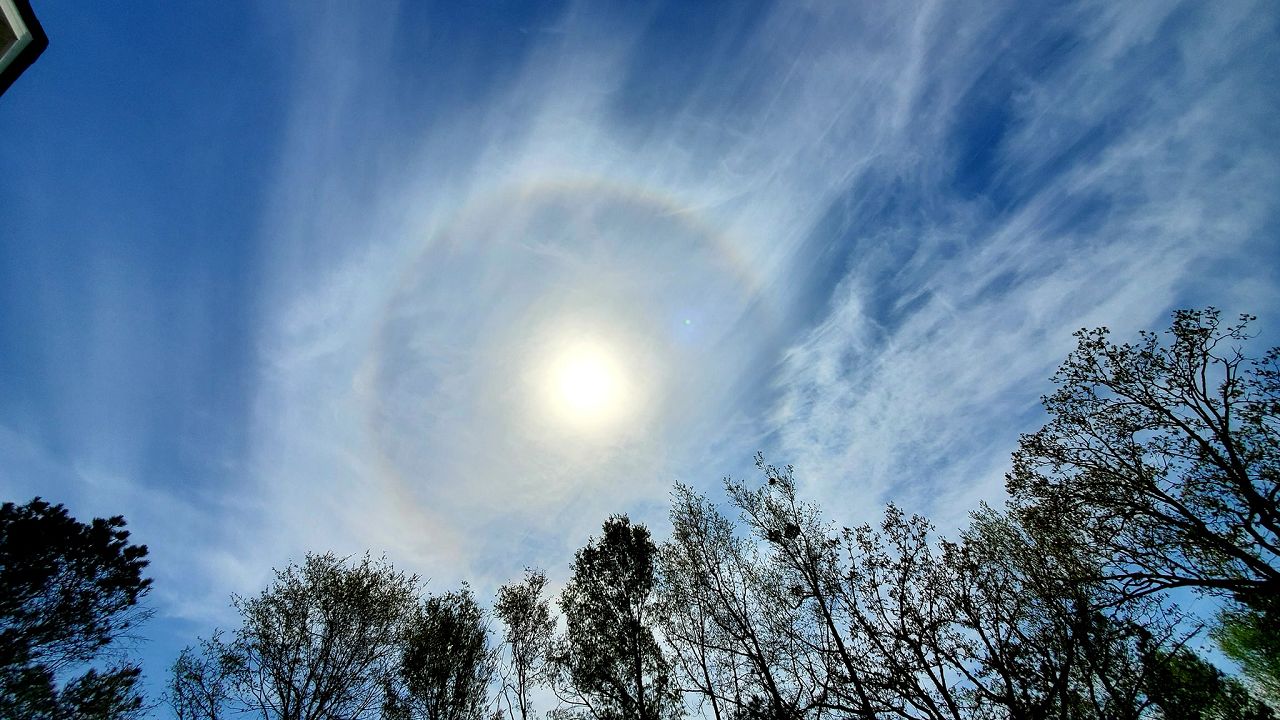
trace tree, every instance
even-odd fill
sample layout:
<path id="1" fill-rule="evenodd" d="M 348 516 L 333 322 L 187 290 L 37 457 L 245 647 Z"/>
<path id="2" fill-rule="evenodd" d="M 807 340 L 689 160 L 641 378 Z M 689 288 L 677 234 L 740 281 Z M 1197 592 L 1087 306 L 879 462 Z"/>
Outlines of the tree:
<path id="1" fill-rule="evenodd" d="M 365 557 L 353 563 L 328 553 L 322 555 L 308 554 L 303 563 L 276 572 L 274 582 L 255 597 L 234 596 L 232 603 L 244 622 L 225 643 L 217 635 L 202 644 L 200 654 L 186 650 L 174 668 L 175 710 L 188 716 L 212 719 L 228 711 L 244 711 L 268 720 L 319 720 L 337 717 L 352 719 L 378 717 L 387 687 L 395 685 L 405 622 L 416 600 L 417 578 L 395 570 L 389 563 Z"/>
<path id="2" fill-rule="evenodd" d="M 647 529 L 618 514 L 605 521 L 600 539 L 591 541 L 576 553 L 572 576 L 561 596 L 561 606 L 566 622 L 566 631 L 553 656 L 561 697 L 578 713 L 599 720 L 664 720 L 680 716 L 680 700 L 671 678 L 671 668 L 653 633 L 655 609 L 654 594 L 656 548 Z"/>
<path id="3" fill-rule="evenodd" d="M 1108 592 L 1102 582 L 1081 579 L 1098 574 L 1087 567 L 1088 556 L 1061 535 L 1033 534 L 1018 524 L 1017 517 L 997 512 L 984 504 L 972 517 L 958 544 L 949 547 L 947 563 L 955 577 L 948 595 L 955 609 L 957 625 L 972 641 L 968 657 L 957 658 L 956 666 L 969 677 L 978 703 L 996 706 L 1013 718 L 1049 717 L 1114 719 L 1148 717 L 1150 702 L 1145 691 L 1150 673 L 1149 651 L 1183 643 L 1185 636 L 1177 630 L 1181 614 L 1154 598 L 1134 599 L 1120 608 L 1101 608 Z"/>
<path id="4" fill-rule="evenodd" d="M 1185 647 L 1172 648 L 1148 647 L 1143 652 L 1144 661 L 1150 669 L 1146 679 L 1145 690 L 1154 705 L 1159 708 L 1164 717 L 1187 720 L 1275 720 L 1275 715 L 1271 710 L 1252 696 L 1241 682 L 1229 677 Z"/>
<path id="5" fill-rule="evenodd" d="M 504 668 L 501 693 L 509 720 L 529 720 L 533 712 L 531 693 L 533 688 L 545 680 L 545 661 L 554 631 L 556 622 L 551 609 L 549 599 L 544 596 L 548 581 L 547 576 L 540 570 L 527 569 L 523 579 L 500 587 L 493 610 L 504 626 L 503 643 Z"/>
<path id="6" fill-rule="evenodd" d="M 1223 612 L 1211 634 L 1226 655 L 1239 664 L 1244 674 L 1255 683 L 1261 695 L 1275 705 L 1280 705 L 1280 625 L 1269 621 L 1264 613 L 1250 609 L 1234 608 Z"/>
<path id="7" fill-rule="evenodd" d="M 1254 358 L 1242 354 L 1251 317 L 1242 315 L 1237 325 L 1222 326 L 1217 309 L 1176 311 L 1167 344 L 1156 334 L 1143 332 L 1138 344 L 1112 344 L 1106 328 L 1077 332 L 1078 345 L 1053 378 L 1059 389 L 1043 400 L 1051 419 L 1041 430 L 1022 437 L 1006 485 L 1028 527 L 1078 527 L 1078 544 L 1098 548 L 1103 577 L 1117 582 L 1123 599 L 1180 587 L 1230 597 L 1275 617 L 1270 598 L 1280 596 L 1280 451 L 1280 347 Z"/>
<path id="8" fill-rule="evenodd" d="M 388 689 L 385 717 L 407 720 L 480 720 L 484 714 L 488 686 L 494 673 L 494 656 L 488 645 L 484 614 L 465 584 L 462 590 L 432 597 L 413 611 L 403 638 L 398 676 L 400 687 Z"/>
<path id="9" fill-rule="evenodd" d="M 1016 516 L 982 507 L 956 543 L 934 537 L 931 523 L 889 504 L 879 525 L 837 529 L 828 525 L 818 505 L 799 499 L 791 468 L 770 467 L 759 460 L 766 481 L 757 487 L 726 481 L 730 503 L 742 513 L 737 525 L 700 494 L 678 484 L 673 494 L 672 536 L 660 552 L 660 619 L 681 679 L 716 719 L 846 717 L 968 720 L 980 718 L 1115 720 L 1178 716 L 1159 708 L 1190 707 L 1207 684 L 1189 673 L 1168 673 L 1166 657 L 1184 661 L 1181 614 L 1157 597 L 1133 598 L 1119 607 L 1107 607 L 1110 595 L 1087 549 L 1077 546 L 1072 531 L 1031 533 Z M 1261 717 L 1235 684 L 1222 680 L 1208 708 L 1235 706 Z"/>
<path id="10" fill-rule="evenodd" d="M 224 715 L 231 696 L 231 678 L 237 659 L 228 656 L 229 648 L 222 640 L 220 632 L 216 632 L 212 638 L 202 641 L 199 650 L 190 647 L 184 648 L 171 668 L 169 688 L 169 699 L 178 720 L 217 720 Z"/>
<path id="11" fill-rule="evenodd" d="M 697 695 L 716 720 L 753 717 L 796 718 L 820 704 L 820 694 L 802 669 L 806 648 L 793 634 L 794 597 L 782 601 L 768 564 L 749 540 L 738 533 L 734 522 L 722 514 L 708 499 L 687 486 L 677 484 L 673 492 L 671 537 L 660 550 L 660 619 L 686 690 Z"/>
<path id="12" fill-rule="evenodd" d="M 0 507 L 0 717 L 48 718 L 72 716 L 114 718 L 139 714 L 143 702 L 136 686 L 141 671 L 135 665 L 119 662 L 102 669 L 84 666 L 104 659 L 120 661 L 119 641 L 151 614 L 139 604 L 151 587 L 151 580 L 141 575 L 147 564 L 147 546 L 131 545 L 123 517 L 95 518 L 88 524 L 78 522 L 62 507 L 36 498 L 21 507 L 9 502 Z"/>
<path id="13" fill-rule="evenodd" d="M 727 480 L 726 490 L 750 538 L 739 537 L 732 522 L 690 489 L 677 486 L 672 514 L 673 538 L 663 549 L 664 625 L 685 679 L 719 717 L 739 718 L 862 717 L 959 718 L 964 713 L 964 676 L 946 664 L 963 648 L 945 602 L 945 573 L 923 518 L 907 517 L 891 505 L 879 530 L 866 526 L 837 533 L 826 524 L 818 507 L 799 499 L 791 469 L 768 466 L 758 457 L 766 482 L 758 488 Z"/>
<path id="14" fill-rule="evenodd" d="M 814 713 L 855 717 L 961 718 L 963 711 L 959 673 L 947 672 L 948 653 L 961 641 L 951 629 L 941 584 L 946 578 L 930 537 L 931 527 L 921 516 L 908 517 L 890 505 L 878 530 L 866 525 L 834 532 L 816 505 L 799 499 L 792 467 L 767 466 L 759 455 L 756 463 L 765 475 L 765 483 L 756 489 L 733 481 L 725 484 L 732 503 L 741 511 L 744 522 L 766 549 L 760 584 L 773 618 L 792 648 L 794 673 L 815 699 Z"/>

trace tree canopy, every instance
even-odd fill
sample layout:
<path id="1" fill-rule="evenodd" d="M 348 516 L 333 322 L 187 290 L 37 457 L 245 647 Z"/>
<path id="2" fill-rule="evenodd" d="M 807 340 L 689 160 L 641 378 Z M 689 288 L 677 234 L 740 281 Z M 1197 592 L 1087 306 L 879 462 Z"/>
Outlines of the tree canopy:
<path id="1" fill-rule="evenodd" d="M 389 686 L 386 717 L 399 720 L 480 720 L 486 712 L 488 687 L 495 671 L 495 656 L 489 645 L 484 613 L 469 589 L 464 586 L 461 590 L 431 597 L 411 612 L 401 642 L 401 655 L 397 671 L 399 686 Z"/>
<path id="2" fill-rule="evenodd" d="M 730 481 L 727 492 L 750 535 L 746 537 L 704 497 L 683 486 L 677 487 L 672 513 L 673 534 L 662 550 L 663 628 L 674 649 L 685 686 L 715 718 L 892 717 L 962 720 L 990 717 L 1140 718 L 1151 705 L 1147 682 L 1155 661 L 1142 650 L 1180 639 L 1167 609 L 1150 600 L 1121 610 L 1100 610 L 1099 588 L 1060 572 L 1064 566 L 1009 516 L 984 507 L 958 543 L 937 538 L 929 521 L 889 506 L 877 527 L 836 528 L 828 524 L 818 506 L 800 499 L 792 470 L 762 464 L 766 481 L 757 488 Z"/>
<path id="3" fill-rule="evenodd" d="M 202 644 L 201 652 L 186 651 L 173 669 L 175 712 L 185 718 L 214 718 L 232 711 L 242 711 L 267 720 L 320 720 L 337 717 L 353 719 L 380 717 L 387 687 L 395 683 L 406 620 L 414 604 L 417 578 L 394 569 L 389 563 L 365 556 L 355 563 L 328 553 L 307 555 L 303 563 L 277 571 L 273 583 L 254 597 L 233 597 L 233 604 L 244 622 L 224 641 L 217 635 Z"/>
<path id="4" fill-rule="evenodd" d="M 603 524 L 601 538 L 591 541 L 575 555 L 572 576 L 559 599 L 567 627 L 553 657 L 560 686 L 574 713 L 598 720 L 665 720 L 679 715 L 680 703 L 668 660 L 652 630 L 656 626 L 655 579 L 656 547 L 645 525 L 633 524 L 626 515 L 614 515 Z"/>
<path id="5" fill-rule="evenodd" d="M 509 720 L 527 720 L 533 713 L 533 689 L 547 681 L 549 669 L 546 662 L 556 623 L 547 593 L 548 577 L 543 571 L 527 569 L 521 581 L 509 583 L 499 588 L 494 605 L 494 612 L 503 625 L 503 661 L 501 694 Z"/>
<path id="6" fill-rule="evenodd" d="M 1251 316 L 1242 316 L 1235 325 L 1222 325 L 1217 309 L 1177 311 L 1166 343 L 1159 334 L 1143 332 L 1137 344 L 1112 344 L 1106 327 L 1077 333 L 1078 345 L 1053 378 L 1059 389 L 1043 400 L 1051 420 L 1040 430 L 1022 437 L 1008 480 L 1008 489 L 1025 522 L 1034 527 L 1078 527 L 1080 546 L 1097 548 L 1104 573 L 1127 598 L 1182 586 L 1235 599 L 1267 612 L 1280 594 L 1280 454 L 1276 451 L 1280 435 L 1280 347 L 1254 357 L 1243 354 Z"/>
<path id="7" fill-rule="evenodd" d="M 147 564 L 147 546 L 130 544 L 123 517 L 97 518 L 86 524 L 72 518 L 65 507 L 36 498 L 23 506 L 5 502 L 0 508 L 0 717 L 46 718 L 77 717 L 124 717 L 141 711 L 142 699 L 137 684 L 141 669 L 123 660 L 119 642 L 151 614 L 139 604 L 151 588 L 151 580 L 142 576 Z M 98 661 L 108 661 L 105 667 L 89 666 Z"/>

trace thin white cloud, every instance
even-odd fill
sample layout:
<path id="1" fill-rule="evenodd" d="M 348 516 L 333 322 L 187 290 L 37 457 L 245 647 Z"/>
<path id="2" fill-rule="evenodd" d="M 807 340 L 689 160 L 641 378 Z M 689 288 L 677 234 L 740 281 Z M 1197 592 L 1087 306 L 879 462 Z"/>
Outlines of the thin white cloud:
<path id="1" fill-rule="evenodd" d="M 1234 279 L 1255 277 L 1251 262 L 1266 251 L 1267 222 L 1273 222 L 1279 162 L 1250 77 L 1262 39 L 1254 6 L 1215 7 L 1205 21 L 1167 28 L 1177 10 L 1105 4 L 1106 19 L 1077 29 L 1076 48 L 1043 84 L 1022 89 L 1014 129 L 1000 148 L 998 176 L 1029 195 L 1015 214 L 969 213 L 963 202 L 940 193 L 924 199 L 938 205 L 905 242 L 963 247 L 954 254 L 917 253 L 900 269 L 902 285 L 920 289 L 922 301 L 893 328 L 877 327 L 865 303 L 871 283 L 892 268 L 855 266 L 832 301 L 831 315 L 790 350 L 779 381 L 784 397 L 773 419 L 782 430 L 784 454 L 803 468 L 818 494 L 856 504 L 865 520 L 882 501 L 895 498 L 957 524 L 978 498 L 999 499 L 1001 474 L 1018 435 L 1038 422 L 1034 405 L 1055 365 L 1065 357 L 1074 328 L 1108 324 L 1124 337 L 1141 328 L 1161 328 L 1172 304 L 1211 301 L 1234 310 L 1274 308 L 1274 295 L 1243 290 Z M 912 133 L 922 152 L 943 153 L 935 132 Z M 1097 148 L 1080 147 L 1090 132 L 1106 135 Z M 1053 162 L 1066 162 L 1066 171 L 1047 175 Z M 962 24 L 955 35 L 983 37 Z M 945 124 L 957 119 L 943 116 L 930 119 Z M 978 58 L 982 48 L 960 54 Z M 963 74 L 966 65 L 946 65 Z"/>

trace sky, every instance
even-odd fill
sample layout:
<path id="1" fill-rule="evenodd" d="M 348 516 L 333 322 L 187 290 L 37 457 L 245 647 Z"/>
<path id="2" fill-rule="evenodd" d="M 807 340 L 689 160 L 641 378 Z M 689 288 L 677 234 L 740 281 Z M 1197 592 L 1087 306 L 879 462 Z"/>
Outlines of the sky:
<path id="1" fill-rule="evenodd" d="M 532 564 L 563 582 L 573 554 L 609 514 L 625 512 L 663 534 L 673 481 L 716 493 L 723 477 L 754 479 L 753 454 L 795 467 L 802 492 L 844 525 L 875 519 L 889 500 L 953 530 L 981 500 L 998 503 L 1016 438 L 1044 421 L 1039 401 L 1078 328 L 1109 325 L 1120 339 L 1167 326 L 1172 309 L 1209 305 L 1258 315 L 1259 346 L 1280 344 L 1280 7 L 1271 2 L 637 2 L 99 3 L 34 1 L 51 45 L 0 100 L 0 499 L 62 501 L 79 518 L 120 514 L 150 551 L 154 617 L 139 648 L 153 688 L 182 645 L 236 622 L 229 595 L 256 593 L 278 568 L 310 551 L 384 554 L 442 591 L 468 579 L 482 597 Z"/>

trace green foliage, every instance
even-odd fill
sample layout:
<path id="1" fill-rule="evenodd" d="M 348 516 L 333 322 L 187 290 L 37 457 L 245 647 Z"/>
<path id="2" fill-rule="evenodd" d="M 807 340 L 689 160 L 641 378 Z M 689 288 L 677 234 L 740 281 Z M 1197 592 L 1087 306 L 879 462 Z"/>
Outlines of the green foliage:
<path id="1" fill-rule="evenodd" d="M 468 588 L 464 586 L 462 590 L 431 597 L 411 613 L 403 638 L 398 673 L 401 687 L 388 691 L 385 717 L 421 720 L 478 720 L 484 716 L 488 686 L 494 672 L 494 656 L 488 645 L 484 614 Z"/>
<path id="2" fill-rule="evenodd" d="M 1270 709 L 1251 696 L 1247 689 L 1237 680 L 1230 678 L 1189 650 L 1180 647 L 1171 650 L 1149 647 L 1144 649 L 1144 660 L 1148 669 L 1145 685 L 1146 692 L 1152 704 L 1159 708 L 1165 718 L 1184 720 L 1274 720 L 1275 716 Z"/>
<path id="3" fill-rule="evenodd" d="M 546 658 L 555 628 L 555 621 L 549 599 L 544 596 L 548 581 L 545 572 L 529 569 L 521 581 L 510 583 L 499 588 L 493 610 L 503 625 L 503 675 L 500 695 L 505 704 L 508 718 L 526 720 L 533 714 L 531 694 L 534 687 L 546 679 Z"/>
<path id="4" fill-rule="evenodd" d="M 647 529 L 623 515 L 610 517 L 603 525 L 601 539 L 593 540 L 576 553 L 572 577 L 560 597 L 567 631 L 554 654 L 553 660 L 562 689 L 577 712 L 598 720 L 664 720 L 679 716 L 681 710 L 678 693 L 672 681 L 670 665 L 655 637 L 654 566 L 656 548 Z"/>
<path id="5" fill-rule="evenodd" d="M 1223 612 L 1212 635 L 1227 656 L 1239 664 L 1245 675 L 1253 681 L 1264 696 L 1273 704 L 1280 705 L 1280 620 L 1274 612 L 1269 614 L 1255 610 L 1238 608 Z"/>
<path id="6" fill-rule="evenodd" d="M 417 578 L 395 570 L 389 563 L 365 557 L 354 563 L 330 554 L 308 554 L 303 563 L 277 571 L 273 583 L 256 596 L 232 598 L 244 622 L 226 642 L 217 635 L 202 643 L 200 653 L 185 651 L 173 668 L 174 710 L 181 718 L 215 718 L 230 711 L 244 711 L 267 720 L 320 720 L 337 717 L 355 720 L 379 716 L 387 688 L 395 684 L 405 621 L 415 603 Z"/>
<path id="7" fill-rule="evenodd" d="M 233 674 L 238 668 L 239 659 L 230 655 L 231 649 L 223 643 L 221 633 L 216 631 L 212 638 L 202 641 L 199 650 L 189 647 L 185 648 L 171 667 L 169 689 L 169 699 L 178 720 L 215 720 L 223 716 L 231 695 Z"/>
<path id="8" fill-rule="evenodd" d="M 0 509 L 0 717 L 47 718 L 67 717 L 118 718 L 139 714 L 143 703 L 136 687 L 140 669 L 127 664 L 75 672 L 91 662 L 118 656 L 117 641 L 150 615 L 138 605 L 150 588 L 151 580 L 143 577 L 147 547 L 129 544 L 123 517 L 96 518 L 87 525 L 74 520 L 64 508 L 36 498 L 26 505 L 4 504 Z"/>

